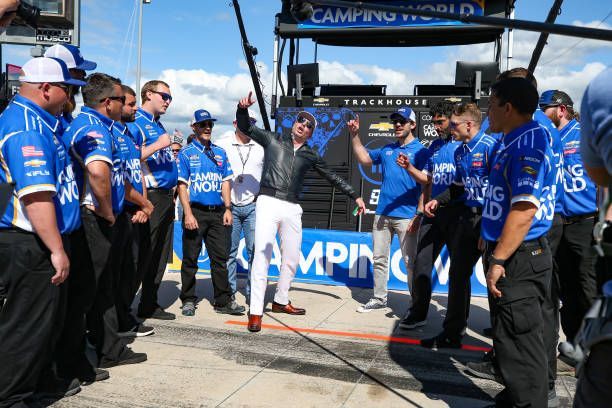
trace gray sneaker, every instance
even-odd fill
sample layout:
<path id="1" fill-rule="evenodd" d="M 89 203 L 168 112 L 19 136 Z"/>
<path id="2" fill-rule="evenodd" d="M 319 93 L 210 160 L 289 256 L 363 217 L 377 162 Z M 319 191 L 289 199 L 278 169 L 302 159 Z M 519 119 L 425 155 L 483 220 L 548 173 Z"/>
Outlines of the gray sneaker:
<path id="1" fill-rule="evenodd" d="M 234 300 L 230 300 L 227 304 L 223 306 L 219 306 L 215 305 L 214 309 L 217 313 L 224 314 L 237 315 L 241 315 L 246 311 L 245 307 L 240 305 Z"/>
<path id="2" fill-rule="evenodd" d="M 387 306 L 387 302 L 381 300 L 377 298 L 371 298 L 368 302 L 360 306 L 357 310 L 357 312 L 361 313 L 365 313 L 378 309 L 385 309 Z"/>
<path id="3" fill-rule="evenodd" d="M 192 302 L 188 301 L 184 303 L 182 307 L 182 314 L 185 316 L 194 316 L 196 307 L 194 302 Z"/>

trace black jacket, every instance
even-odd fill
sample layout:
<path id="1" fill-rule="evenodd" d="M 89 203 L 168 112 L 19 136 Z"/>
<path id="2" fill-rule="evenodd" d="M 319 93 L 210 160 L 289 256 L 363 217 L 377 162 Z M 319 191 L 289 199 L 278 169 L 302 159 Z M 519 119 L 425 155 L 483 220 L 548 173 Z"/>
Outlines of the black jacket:
<path id="1" fill-rule="evenodd" d="M 260 187 L 260 194 L 267 195 L 291 202 L 297 202 L 302 189 L 305 173 L 313 167 L 317 172 L 338 189 L 354 199 L 359 197 L 353 188 L 345 181 L 330 170 L 318 153 L 306 144 L 303 145 L 294 153 L 293 141 L 291 137 L 264 130 L 250 124 L 247 109 L 238 108 L 236 114 L 237 128 L 264 148 L 264 164 Z"/>

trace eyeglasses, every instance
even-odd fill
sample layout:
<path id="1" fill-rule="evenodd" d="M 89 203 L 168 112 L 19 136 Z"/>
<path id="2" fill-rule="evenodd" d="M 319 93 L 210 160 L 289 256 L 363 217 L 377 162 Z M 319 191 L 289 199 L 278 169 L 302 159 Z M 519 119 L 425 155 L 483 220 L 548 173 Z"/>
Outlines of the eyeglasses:
<path id="1" fill-rule="evenodd" d="M 100 100 L 99 101 L 99 102 L 103 102 L 107 99 L 120 101 L 122 105 L 123 104 L 124 106 L 126 98 L 125 95 L 121 95 L 123 96 L 108 96 Z"/>
<path id="2" fill-rule="evenodd" d="M 179 148 L 175 149 L 172 149 L 172 152 L 175 153 L 179 153 L 181 149 Z"/>
<path id="3" fill-rule="evenodd" d="M 151 92 L 160 95 L 163 101 L 173 102 L 172 101 L 172 97 L 170 94 L 163 92 L 153 91 L 149 91 Z"/>
<path id="4" fill-rule="evenodd" d="M 449 126 L 451 128 L 456 128 L 462 124 L 465 123 L 473 122 L 471 121 L 464 121 L 456 122 L 450 121 Z"/>
<path id="5" fill-rule="evenodd" d="M 54 86 L 60 88 L 68 95 L 70 95 L 71 87 L 71 86 L 66 84 L 60 83 L 49 83 L 49 85 Z"/>
<path id="6" fill-rule="evenodd" d="M 194 124 L 196 127 L 201 128 L 209 127 L 212 129 L 214 126 L 214 122 L 209 120 L 206 121 L 198 122 Z"/>
<path id="7" fill-rule="evenodd" d="M 308 119 L 302 116 L 298 116 L 297 121 L 298 123 L 303 124 L 309 129 L 314 129 L 314 124 Z"/>
<path id="8" fill-rule="evenodd" d="M 394 119 L 391 121 L 393 125 L 399 124 L 400 126 L 404 126 L 408 121 L 405 119 Z"/>

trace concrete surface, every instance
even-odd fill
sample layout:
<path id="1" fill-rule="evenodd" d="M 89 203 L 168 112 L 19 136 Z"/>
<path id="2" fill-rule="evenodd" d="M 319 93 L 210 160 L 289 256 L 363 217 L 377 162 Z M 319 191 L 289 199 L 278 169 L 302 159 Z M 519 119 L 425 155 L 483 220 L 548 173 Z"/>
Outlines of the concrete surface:
<path id="1" fill-rule="evenodd" d="M 197 294 L 202 297 L 195 317 L 182 317 L 178 298 L 180 274 L 166 273 L 159 302 L 178 316 L 175 321 L 149 320 L 145 323 L 155 327 L 155 335 L 136 339 L 132 345 L 133 350 L 148 353 L 148 361 L 140 364 L 111 368 L 111 379 L 85 387 L 78 395 L 55 402 L 53 407 L 272 407 L 283 406 L 306 407 L 483 407 L 491 404 L 493 396 L 503 388 L 495 382 L 473 378 L 462 372 L 463 364 L 481 359 L 482 351 L 460 350 L 431 351 L 407 342 L 438 335 L 444 317 L 446 296 L 434 294 L 427 326 L 411 331 L 398 330 L 396 325 L 410 303 L 408 292 L 390 292 L 389 309 L 362 314 L 355 311 L 361 302 L 367 301 L 371 289 L 299 284 L 290 291 L 293 304 L 307 309 L 306 316 L 291 316 L 266 312 L 262 323 L 274 326 L 254 335 L 246 330 L 246 316 L 216 315 L 210 304 L 212 289 L 209 275 L 198 276 Z M 491 340 L 479 334 L 489 323 L 486 298 L 473 298 L 468 330 L 463 344 L 490 348 Z M 575 387 L 575 378 L 561 375 L 556 386 L 562 406 L 570 407 Z M 271 281 L 266 297 L 271 302 L 275 286 Z M 245 304 L 244 295 L 237 294 L 238 303 Z"/>

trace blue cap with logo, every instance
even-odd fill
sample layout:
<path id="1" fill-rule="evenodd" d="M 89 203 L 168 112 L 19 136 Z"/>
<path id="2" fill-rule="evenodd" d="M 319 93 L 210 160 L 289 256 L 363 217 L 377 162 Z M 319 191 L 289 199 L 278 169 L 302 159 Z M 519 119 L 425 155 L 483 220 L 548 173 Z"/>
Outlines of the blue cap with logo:
<path id="1" fill-rule="evenodd" d="M 70 44 L 57 44 L 50 47 L 43 56 L 60 59 L 65 62 L 68 69 L 79 69 L 88 71 L 96 69 L 97 65 L 94 61 L 84 60 L 78 47 Z"/>
<path id="2" fill-rule="evenodd" d="M 543 109 L 547 107 L 563 105 L 573 107 L 573 102 L 569 95 L 563 91 L 557 90 L 548 90 L 543 92 L 539 100 L 538 104 L 541 109 Z"/>
<path id="3" fill-rule="evenodd" d="M 399 118 L 409 121 L 416 122 L 416 117 L 415 113 L 411 108 L 406 106 L 403 106 L 389 116 L 391 120 L 397 119 L 401 119 Z"/>
<path id="4" fill-rule="evenodd" d="M 194 112 L 194 116 L 193 123 L 197 123 L 210 120 L 211 121 L 216 121 L 217 119 L 212 117 L 208 110 L 200 109 Z"/>

